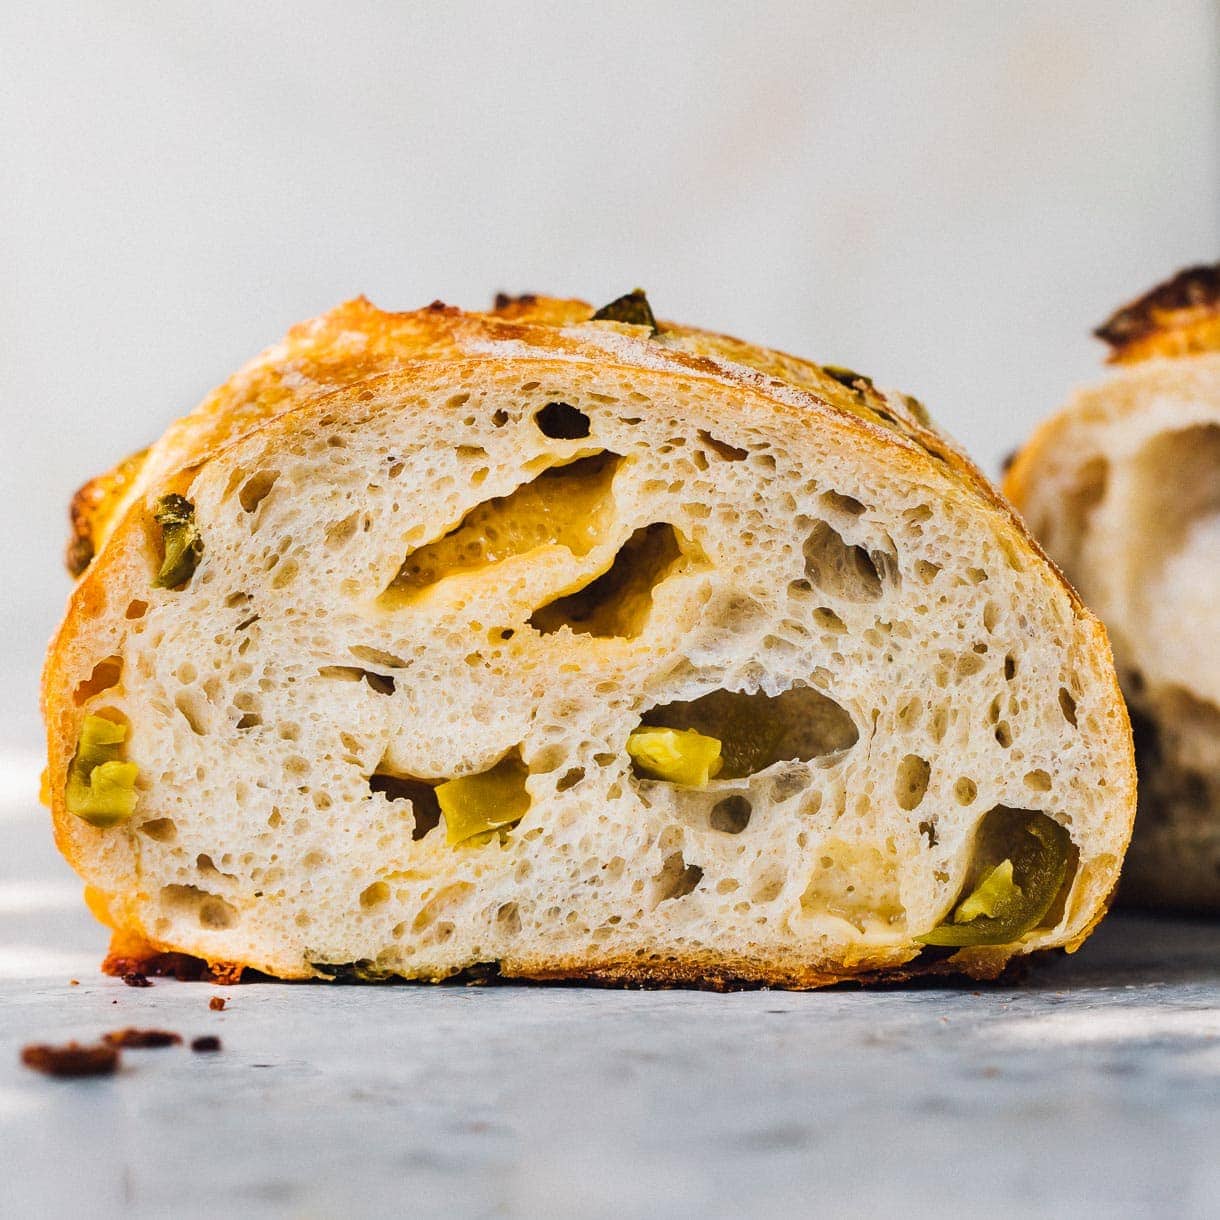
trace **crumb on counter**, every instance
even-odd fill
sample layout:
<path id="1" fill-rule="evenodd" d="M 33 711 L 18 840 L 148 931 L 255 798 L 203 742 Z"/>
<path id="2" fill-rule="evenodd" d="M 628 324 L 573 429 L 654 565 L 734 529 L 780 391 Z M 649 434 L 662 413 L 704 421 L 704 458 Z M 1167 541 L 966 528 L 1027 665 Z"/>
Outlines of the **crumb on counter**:
<path id="1" fill-rule="evenodd" d="M 104 1043 L 82 1045 L 73 1041 L 61 1046 L 38 1044 L 26 1045 L 21 1052 L 21 1060 L 24 1065 L 43 1074 L 59 1077 L 82 1077 L 114 1074 L 119 1064 L 119 1051 L 115 1046 Z"/>
<path id="2" fill-rule="evenodd" d="M 182 1040 L 181 1036 L 175 1032 L 156 1029 L 141 1029 L 130 1027 L 103 1034 L 103 1042 L 114 1047 L 141 1049 L 150 1048 L 157 1048 L 181 1044 Z"/>

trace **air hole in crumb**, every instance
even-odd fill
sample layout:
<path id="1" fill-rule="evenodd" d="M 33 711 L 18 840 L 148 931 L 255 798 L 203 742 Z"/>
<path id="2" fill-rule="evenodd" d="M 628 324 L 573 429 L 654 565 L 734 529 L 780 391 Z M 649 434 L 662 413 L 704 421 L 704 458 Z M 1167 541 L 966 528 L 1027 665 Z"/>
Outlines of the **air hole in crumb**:
<path id="1" fill-rule="evenodd" d="M 507 934 L 514 935 L 520 932 L 522 926 L 517 904 L 513 902 L 508 902 L 501 905 L 496 911 L 495 922 L 500 929 Z"/>
<path id="2" fill-rule="evenodd" d="M 1015 676 L 1017 668 L 1016 661 L 1012 654 L 1007 654 L 1004 661 L 1004 676 L 1006 680 L 1012 681 Z"/>
<path id="3" fill-rule="evenodd" d="M 138 599 L 130 601 L 125 612 L 125 617 L 129 620 L 133 620 L 138 619 L 144 616 L 148 609 L 148 602 Z"/>
<path id="4" fill-rule="evenodd" d="M 703 876 L 703 871 L 698 865 L 687 865 L 681 851 L 676 851 L 665 857 L 660 873 L 654 877 L 654 900 L 656 904 L 688 895 L 698 886 Z"/>
<path id="5" fill-rule="evenodd" d="M 717 456 L 723 460 L 735 462 L 745 460 L 748 456 L 748 450 L 734 446 L 719 439 L 706 430 L 699 429 L 698 435 L 703 444 Z"/>
<path id="6" fill-rule="evenodd" d="M 1066 688 L 1060 686 L 1058 696 L 1059 705 L 1064 719 L 1073 727 L 1077 727 L 1076 701 Z"/>
<path id="7" fill-rule="evenodd" d="M 325 532 L 325 543 L 328 549 L 334 550 L 340 548 L 354 537 L 359 527 L 361 515 L 360 510 L 355 510 L 340 520 L 327 526 Z"/>
<path id="8" fill-rule="evenodd" d="M 878 564 L 879 552 L 872 555 L 862 547 L 848 545 L 839 533 L 826 521 L 817 521 L 810 530 L 803 547 L 805 574 L 814 585 L 826 592 L 849 601 L 858 602 L 876 600 L 881 597 L 882 583 Z"/>
<path id="9" fill-rule="evenodd" d="M 556 783 L 556 791 L 561 792 L 567 791 L 579 784 L 585 777 L 585 770 L 582 766 L 569 769 Z"/>
<path id="10" fill-rule="evenodd" d="M 807 761 L 850 748 L 858 739 L 858 731 L 849 714 L 838 703 L 811 687 L 798 685 L 775 696 L 716 690 L 692 701 L 681 701 L 655 707 L 644 714 L 642 723 L 649 726 L 694 730 L 721 741 L 723 766 L 717 779 L 743 778 L 781 761 Z"/>
<path id="11" fill-rule="evenodd" d="M 563 440 L 583 439 L 590 434 L 590 419 L 585 413 L 565 402 L 555 401 L 547 404 L 535 414 L 534 421 L 541 432 L 549 438 Z"/>
<path id="12" fill-rule="evenodd" d="M 712 807 L 709 817 L 709 823 L 712 829 L 729 834 L 740 834 L 748 826 L 752 812 L 752 806 L 748 798 L 736 793 L 719 801 Z"/>
<path id="13" fill-rule="evenodd" d="M 236 728 L 239 730 L 247 730 L 252 728 L 262 726 L 263 720 L 261 716 L 255 713 L 243 713 L 236 722 Z"/>
<path id="14" fill-rule="evenodd" d="M 895 785 L 895 795 L 899 805 L 905 811 L 915 810 L 924 798 L 930 781 L 930 764 L 919 755 L 907 754 L 899 763 Z"/>
<path id="15" fill-rule="evenodd" d="M 1029 771 L 1024 777 L 1024 782 L 1027 787 L 1036 792 L 1050 792 L 1052 785 L 1051 777 L 1047 771 L 1040 769 Z"/>
<path id="16" fill-rule="evenodd" d="M 222 930 L 232 927 L 238 921 L 238 914 L 235 908 L 219 896 L 191 885 L 169 885 L 162 887 L 160 894 L 162 908 L 178 918 L 193 915 L 201 928 L 208 930 Z"/>
<path id="17" fill-rule="evenodd" d="M 121 680 L 123 668 L 123 658 L 117 655 L 111 655 L 98 662 L 94 667 L 89 678 L 82 681 L 75 688 L 73 694 L 74 702 L 79 706 L 101 693 L 116 686 Z"/>
<path id="18" fill-rule="evenodd" d="M 175 698 L 175 706 L 195 734 L 204 735 L 206 731 L 206 714 L 201 699 L 194 692 L 182 691 Z"/>
<path id="19" fill-rule="evenodd" d="M 408 553 L 392 581 L 380 596 L 380 604 L 390 609 L 411 601 L 446 579 L 481 571 L 511 558 L 548 546 L 562 546 L 576 556 L 584 556 L 596 545 L 608 519 L 613 479 L 623 459 L 606 451 L 550 467 L 506 496 L 496 497 L 473 508 L 447 534 Z"/>
<path id="20" fill-rule="evenodd" d="M 828 508 L 855 517 L 862 515 L 865 510 L 864 504 L 854 497 L 831 490 L 827 490 L 821 494 L 820 499 Z"/>
<path id="21" fill-rule="evenodd" d="M 279 476 L 279 471 L 259 471 L 250 477 L 243 485 L 238 493 L 239 502 L 243 510 L 248 513 L 253 513 L 270 492 Z"/>
<path id="22" fill-rule="evenodd" d="M 977 785 L 973 780 L 967 777 L 961 777 L 955 782 L 953 790 L 955 799 L 959 805 L 966 806 L 972 804 L 977 797 Z"/>
<path id="23" fill-rule="evenodd" d="M 785 880 L 783 873 L 773 870 L 767 870 L 757 879 L 751 889 L 750 896 L 751 901 L 755 903 L 768 903 L 773 901 L 779 896 L 783 889 Z"/>
<path id="24" fill-rule="evenodd" d="M 636 638 L 643 629 L 651 612 L 655 588 L 678 568 L 688 566 L 694 557 L 692 545 L 668 523 L 655 523 L 635 531 L 620 549 L 609 568 L 586 585 L 539 608 L 529 619 L 529 624 L 545 636 L 567 626 L 576 634 L 604 637 Z"/>
<path id="25" fill-rule="evenodd" d="M 997 726 L 995 730 L 995 738 L 999 745 L 1004 748 L 1009 748 L 1012 743 L 1011 729 L 1007 721 L 1001 721 Z"/>
<path id="26" fill-rule="evenodd" d="M 382 793 L 389 801 L 406 800 L 411 803 L 414 815 L 414 825 L 412 831 L 412 840 L 418 841 L 438 826 L 441 819 L 441 810 L 432 784 L 420 779 L 375 772 L 370 778 L 369 784 L 371 791 Z"/>
<path id="27" fill-rule="evenodd" d="M 176 824 L 171 818 L 158 818 L 140 824 L 137 829 L 149 838 L 157 842 L 172 843 L 177 840 L 177 829 Z"/>
<path id="28" fill-rule="evenodd" d="M 358 682 L 362 680 L 375 692 L 382 695 L 394 695 L 396 687 L 395 679 L 391 676 L 378 673 L 358 667 L 334 665 L 320 667 L 317 672 L 320 677 L 348 682 Z"/>
<path id="29" fill-rule="evenodd" d="M 815 626 L 835 634 L 841 634 L 846 632 L 846 625 L 840 616 L 834 611 L 826 607 L 819 607 L 813 611 L 811 617 Z"/>
<path id="30" fill-rule="evenodd" d="M 507 424 L 509 420 L 509 415 L 507 411 L 503 409 L 497 409 L 492 416 L 492 423 L 494 427 L 501 428 Z"/>
<path id="31" fill-rule="evenodd" d="M 391 895 L 390 886 L 384 881 L 379 880 L 371 884 L 363 890 L 359 896 L 359 901 L 362 908 L 371 909 L 387 901 Z"/>

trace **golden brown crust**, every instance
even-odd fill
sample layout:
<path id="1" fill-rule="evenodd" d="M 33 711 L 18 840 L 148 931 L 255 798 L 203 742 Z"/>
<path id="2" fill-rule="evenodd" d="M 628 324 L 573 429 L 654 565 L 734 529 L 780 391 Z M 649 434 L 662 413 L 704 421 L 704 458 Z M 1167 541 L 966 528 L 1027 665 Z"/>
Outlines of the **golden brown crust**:
<path id="1" fill-rule="evenodd" d="M 1220 350 L 1220 263 L 1187 268 L 1117 311 L 1093 332 L 1113 349 L 1109 359 L 1116 363 L 1129 363 L 1157 356 L 1180 356 L 1196 352 Z"/>
<path id="2" fill-rule="evenodd" d="M 468 314 L 440 303 L 406 314 L 384 313 L 361 298 L 291 330 L 284 341 L 241 370 L 166 434 L 117 496 L 98 495 L 115 524 L 74 592 L 63 624 L 49 652 L 42 682 L 56 839 L 69 862 L 80 868 L 95 849 L 96 834 L 65 812 L 63 782 L 83 715 L 71 698 L 73 659 L 101 622 L 116 618 L 109 599 L 121 599 L 137 564 L 145 581 L 147 562 L 141 555 L 149 505 L 158 493 L 179 488 L 191 472 L 246 436 L 282 424 L 289 431 L 306 410 L 357 413 L 372 381 L 401 380 L 406 389 L 424 361 L 434 373 L 447 361 L 458 378 L 476 362 L 495 368 L 527 360 L 559 372 L 573 361 L 634 371 L 678 372 L 767 400 L 775 414 L 843 432 L 845 444 L 885 458 L 942 494 L 973 498 L 1014 552 L 1045 564 L 1050 579 L 1063 585 L 1075 611 L 1096 633 L 1098 651 L 1106 651 L 1105 635 L 1005 502 L 975 466 L 901 399 L 881 394 L 868 379 L 732 339 L 663 322 L 656 340 L 640 334 L 643 328 L 614 323 L 586 324 L 593 309 L 582 302 L 529 296 L 497 303 L 496 314 Z M 506 977 L 583 979 L 621 984 L 810 987 L 953 972 L 987 979 L 1001 972 L 1013 949 L 912 956 L 910 948 L 813 968 L 798 961 L 543 961 L 503 962 Z M 135 913 L 136 901 L 114 894 L 99 904 L 104 921 L 118 930 L 107 970 L 182 969 L 182 953 L 149 937 Z M 208 963 L 208 972 L 227 981 L 245 969 L 269 970 L 271 962 Z M 286 969 L 276 963 L 279 977 L 310 977 L 310 968 Z"/>
<path id="3" fill-rule="evenodd" d="M 262 353 L 212 393 L 192 413 L 172 426 L 155 448 L 147 466 L 139 453 L 85 486 L 78 495 L 79 512 L 74 512 L 72 553 L 77 575 L 142 489 L 199 462 L 301 402 L 425 360 L 489 358 L 488 347 L 519 343 L 537 357 L 548 355 L 613 363 L 599 337 L 641 337 L 641 328 L 612 323 L 587 324 L 595 311 L 584 301 L 528 295 L 515 298 L 499 297 L 492 313 L 465 312 L 437 301 L 419 311 L 383 312 L 361 296 L 290 330 L 283 341 Z M 847 414 L 902 437 L 943 463 L 991 502 L 1002 504 L 985 476 L 909 405 L 909 399 L 881 395 L 868 377 L 829 367 L 727 336 L 663 321 L 655 341 L 656 355 L 693 373 L 741 379 L 745 373 L 760 390 L 802 390 L 818 406 Z"/>
<path id="4" fill-rule="evenodd" d="M 130 488 L 148 453 L 146 448 L 127 457 L 110 470 L 86 482 L 74 495 L 69 505 L 70 535 L 65 554 L 65 564 L 70 575 L 78 578 L 89 565 L 101 543 L 125 492 Z"/>

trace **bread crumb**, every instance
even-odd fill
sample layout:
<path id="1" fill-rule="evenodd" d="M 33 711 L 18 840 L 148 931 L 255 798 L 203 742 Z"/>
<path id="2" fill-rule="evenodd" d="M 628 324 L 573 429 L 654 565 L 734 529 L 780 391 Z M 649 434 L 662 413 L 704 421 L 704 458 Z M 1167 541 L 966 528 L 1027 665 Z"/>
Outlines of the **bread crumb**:
<path id="1" fill-rule="evenodd" d="M 102 1043 L 91 1045 L 81 1045 L 74 1041 L 62 1046 L 31 1044 L 21 1050 L 21 1061 L 25 1066 L 48 1075 L 60 1077 L 80 1077 L 112 1074 L 116 1071 L 119 1060 L 119 1052 L 115 1046 Z"/>
<path id="2" fill-rule="evenodd" d="M 115 1047 L 143 1049 L 144 1048 L 158 1048 L 182 1043 L 181 1035 L 170 1031 L 151 1029 L 140 1029 L 129 1027 L 125 1029 L 109 1032 L 103 1035 L 103 1043 Z"/>

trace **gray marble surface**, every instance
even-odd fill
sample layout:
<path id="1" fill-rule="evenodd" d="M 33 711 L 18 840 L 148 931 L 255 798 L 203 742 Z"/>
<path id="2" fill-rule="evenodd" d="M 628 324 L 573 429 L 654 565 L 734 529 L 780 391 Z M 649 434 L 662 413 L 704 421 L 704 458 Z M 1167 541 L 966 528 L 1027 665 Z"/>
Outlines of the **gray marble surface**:
<path id="1" fill-rule="evenodd" d="M 622 992 L 567 987 L 246 985 L 224 989 L 164 980 L 138 991 L 96 973 L 105 937 L 79 905 L 79 890 L 52 850 L 44 821 L 27 795 L 28 762 L 4 771 L 0 840 L 0 1214 L 7 1216 L 692 1216 L 1079 1216 L 1220 1216 L 1220 923 L 1113 915 L 1079 955 L 1047 961 L 1018 986 L 738 993 Z M 90 1038 L 128 1024 L 222 1037 L 219 1055 L 182 1049 L 127 1051 L 117 1076 L 89 1081 L 48 1080 L 18 1064 L 24 1042 Z M 208 1009 L 214 994 L 229 998 L 225 1012 Z"/>

